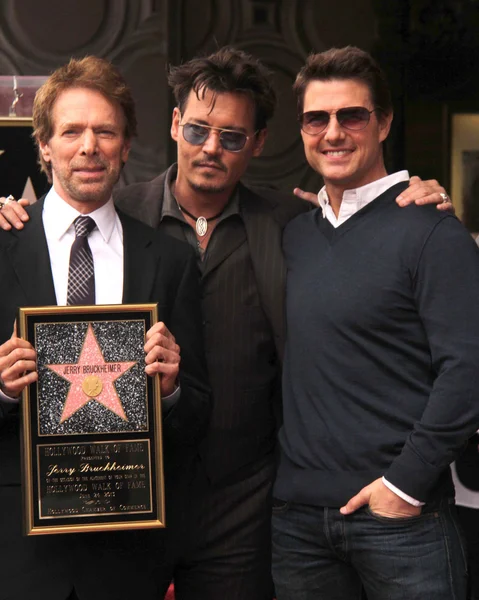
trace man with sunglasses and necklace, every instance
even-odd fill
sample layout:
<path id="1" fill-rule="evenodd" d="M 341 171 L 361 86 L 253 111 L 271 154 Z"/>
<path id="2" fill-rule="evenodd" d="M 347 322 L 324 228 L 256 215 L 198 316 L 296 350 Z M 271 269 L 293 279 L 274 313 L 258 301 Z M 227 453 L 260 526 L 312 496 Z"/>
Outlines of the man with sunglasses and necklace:
<path id="1" fill-rule="evenodd" d="M 280 408 L 280 358 L 284 341 L 283 306 L 284 266 L 281 254 L 281 232 L 284 225 L 308 205 L 296 198 L 285 204 L 272 189 L 260 195 L 239 183 L 251 159 L 262 152 L 266 134 L 266 125 L 274 110 L 275 96 L 267 70 L 250 56 L 226 47 L 209 57 L 194 59 L 170 70 L 169 80 L 177 105 L 173 112 L 171 134 L 178 146 L 178 162 L 152 182 L 134 185 L 120 192 L 117 201 L 128 212 L 133 211 L 163 231 L 188 242 L 196 248 L 202 283 L 202 302 L 206 354 L 210 383 L 214 391 L 213 410 L 206 438 L 200 445 L 199 461 L 189 515 L 185 517 L 185 538 L 174 559 L 175 596 L 179 600 L 269 600 L 272 596 L 271 563 L 271 490 L 275 472 L 275 441 Z"/>
<path id="2" fill-rule="evenodd" d="M 250 189 L 240 182 L 251 159 L 263 151 L 267 123 L 273 114 L 275 99 L 270 73 L 252 56 L 231 48 L 223 48 L 208 57 L 196 58 L 170 70 L 169 81 L 178 104 L 173 113 L 171 134 L 178 146 L 178 163 L 149 183 L 134 184 L 116 193 L 117 204 L 127 213 L 182 240 L 186 240 L 196 249 L 202 277 L 202 303 L 207 360 L 214 397 L 213 413 L 206 439 L 202 445 L 190 507 L 184 517 L 184 537 L 175 532 L 170 545 L 171 569 L 177 600 L 270 600 L 272 594 L 270 521 L 271 517 L 271 490 L 275 472 L 275 447 L 281 396 L 280 372 L 284 338 L 284 296 L 285 268 L 281 250 L 282 228 L 309 205 L 272 189 Z M 403 194 L 405 203 L 412 200 L 440 202 L 445 191 L 435 182 L 419 182 Z M 0 213 L 0 226 L 7 226 L 1 215 L 9 216 L 17 227 L 20 220 L 12 216 L 19 203 L 9 202 Z"/>
<path id="3" fill-rule="evenodd" d="M 281 457 L 274 489 L 273 528 L 273 572 L 278 600 L 359 600 L 363 585 L 369 600 L 466 600 L 466 564 L 454 506 L 454 490 L 449 467 L 479 423 L 477 380 L 479 361 L 479 251 L 469 234 L 452 214 L 435 210 L 430 206 L 399 208 L 395 199 L 408 186 L 408 171 L 386 174 L 382 146 L 388 135 L 393 115 L 390 93 L 381 69 L 368 53 L 349 46 L 310 56 L 295 82 L 305 152 L 309 164 L 323 176 L 325 185 L 318 195 L 320 207 L 293 220 L 284 231 L 283 248 L 288 271 L 286 301 L 288 333 L 284 359 L 283 392 L 284 420 L 279 436 Z"/>

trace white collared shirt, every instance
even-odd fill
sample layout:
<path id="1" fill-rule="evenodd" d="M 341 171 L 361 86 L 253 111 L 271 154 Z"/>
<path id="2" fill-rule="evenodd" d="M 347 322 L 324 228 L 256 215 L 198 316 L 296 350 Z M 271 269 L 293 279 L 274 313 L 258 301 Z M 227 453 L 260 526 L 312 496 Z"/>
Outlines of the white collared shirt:
<path id="1" fill-rule="evenodd" d="M 88 237 L 88 242 L 92 252 L 95 275 L 95 304 L 121 304 L 123 296 L 123 279 L 124 275 L 123 260 L 123 232 L 120 220 L 114 206 L 112 197 L 107 203 L 88 215 L 94 220 L 97 226 Z M 62 199 L 52 187 L 45 198 L 42 218 L 49 252 L 57 305 L 66 305 L 70 256 L 71 247 L 75 238 L 75 232 L 73 222 L 80 213 Z"/>
<path id="2" fill-rule="evenodd" d="M 336 228 L 361 209 L 383 193 L 388 189 L 398 183 L 410 180 L 408 171 L 404 170 L 387 176 L 358 188 L 344 191 L 340 208 L 337 218 L 329 201 L 325 186 L 318 192 L 318 203 L 322 210 L 323 218 L 327 218 L 330 223 Z"/>

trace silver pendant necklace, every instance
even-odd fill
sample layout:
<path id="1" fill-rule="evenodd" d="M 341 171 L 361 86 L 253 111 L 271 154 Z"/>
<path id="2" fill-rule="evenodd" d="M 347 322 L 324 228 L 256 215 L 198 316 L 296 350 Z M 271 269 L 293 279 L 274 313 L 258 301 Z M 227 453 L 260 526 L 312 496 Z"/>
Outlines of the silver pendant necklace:
<path id="1" fill-rule="evenodd" d="M 178 206 L 182 212 L 188 216 L 195 221 L 195 229 L 198 236 L 203 237 L 205 236 L 208 230 L 208 223 L 219 218 L 224 211 L 224 207 L 218 214 L 208 218 L 201 216 L 197 217 L 191 213 L 181 205 L 178 202 Z"/>

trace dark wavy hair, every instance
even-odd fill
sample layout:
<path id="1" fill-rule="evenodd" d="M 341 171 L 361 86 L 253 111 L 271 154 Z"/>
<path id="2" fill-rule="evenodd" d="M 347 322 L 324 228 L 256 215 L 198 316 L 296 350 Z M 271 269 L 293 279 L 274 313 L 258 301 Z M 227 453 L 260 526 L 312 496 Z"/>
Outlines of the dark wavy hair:
<path id="1" fill-rule="evenodd" d="M 198 99 L 203 99 L 207 91 L 213 92 L 214 95 L 224 93 L 244 94 L 252 99 L 255 107 L 255 129 L 260 130 L 265 128 L 268 120 L 272 117 L 276 103 L 276 95 L 271 82 L 271 73 L 261 62 L 245 52 L 231 47 L 224 47 L 206 57 L 198 57 L 178 66 L 173 66 L 169 68 L 168 82 L 173 91 L 177 105 L 181 113 L 184 112 L 190 92 L 194 91 Z"/>
<path id="2" fill-rule="evenodd" d="M 391 114 L 393 110 L 390 90 L 385 76 L 379 65 L 368 52 L 353 46 L 349 46 L 341 48 L 332 48 L 324 52 L 310 55 L 307 59 L 306 63 L 297 75 L 293 88 L 297 100 L 298 114 L 302 113 L 306 88 L 311 81 L 318 80 L 323 81 L 352 79 L 363 83 L 369 88 L 374 108 L 380 108 L 384 114 Z"/>

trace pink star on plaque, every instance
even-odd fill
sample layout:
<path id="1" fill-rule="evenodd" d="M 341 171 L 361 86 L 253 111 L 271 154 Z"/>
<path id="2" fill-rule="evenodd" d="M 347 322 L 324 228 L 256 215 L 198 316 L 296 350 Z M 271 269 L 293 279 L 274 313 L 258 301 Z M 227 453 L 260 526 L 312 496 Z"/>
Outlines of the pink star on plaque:
<path id="1" fill-rule="evenodd" d="M 135 362 L 117 362 L 109 363 L 105 361 L 97 340 L 94 334 L 91 324 L 89 324 L 78 363 L 74 364 L 45 365 L 50 369 L 71 383 L 64 406 L 60 422 L 63 423 L 90 401 L 97 401 L 122 419 L 127 420 L 122 404 L 114 386 L 113 382 L 137 363 Z"/>

